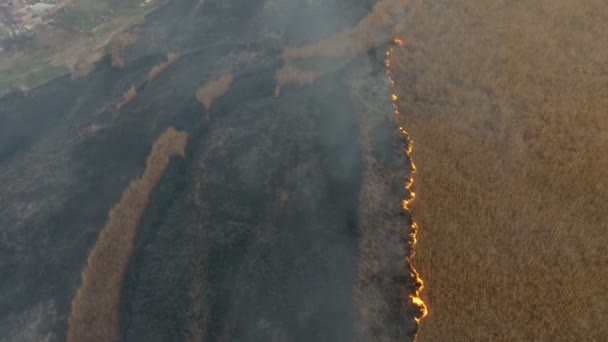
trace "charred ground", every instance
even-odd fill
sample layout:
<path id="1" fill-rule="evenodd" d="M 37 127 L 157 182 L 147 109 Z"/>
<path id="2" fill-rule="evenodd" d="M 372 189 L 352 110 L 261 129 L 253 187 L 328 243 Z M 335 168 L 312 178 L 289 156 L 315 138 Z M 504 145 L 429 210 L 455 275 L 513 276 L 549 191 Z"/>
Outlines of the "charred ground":
<path id="1" fill-rule="evenodd" d="M 346 67 L 326 73 L 310 87 L 285 86 L 275 98 L 275 72 L 281 65 L 281 48 L 319 39 L 352 25 L 367 14 L 372 5 L 366 1 L 278 1 L 270 8 L 262 1 L 233 1 L 206 1 L 195 11 L 198 1 L 174 1 L 147 16 L 136 41 L 124 51 L 125 68 L 114 68 L 109 56 L 97 63 L 93 72 L 79 79 L 61 78 L 25 95 L 13 94 L 1 99 L 0 110 L 1 241 L 0 285 L 0 329 L 7 340 L 64 340 L 70 307 L 87 256 L 106 221 L 109 210 L 119 201 L 124 190 L 144 172 L 145 163 L 154 141 L 170 126 L 189 135 L 185 158 L 173 160 L 159 182 L 140 223 L 122 289 L 118 333 L 126 341 L 201 340 L 318 340 L 337 341 L 375 337 L 385 341 L 411 337 L 415 328 L 412 309 L 403 303 L 412 284 L 405 266 L 409 220 L 400 207 L 407 170 L 402 141 L 394 125 L 380 51 L 353 59 Z M 196 101 L 196 89 L 225 74 L 234 75 L 230 88 L 207 109 Z M 150 81 L 148 72 L 166 60 L 166 52 L 177 52 L 181 56 Z M 373 245 L 383 250 L 370 255 L 361 243 L 363 236 L 378 236 Z M 136 97 L 118 107 L 130 87 L 136 88 Z M 365 308 L 375 308 L 373 323 L 360 313 Z M 360 265 L 373 259 L 373 274 L 364 273 Z M 355 86 L 356 80 L 370 86 L 366 89 Z M 372 180 L 379 190 L 370 192 Z"/>

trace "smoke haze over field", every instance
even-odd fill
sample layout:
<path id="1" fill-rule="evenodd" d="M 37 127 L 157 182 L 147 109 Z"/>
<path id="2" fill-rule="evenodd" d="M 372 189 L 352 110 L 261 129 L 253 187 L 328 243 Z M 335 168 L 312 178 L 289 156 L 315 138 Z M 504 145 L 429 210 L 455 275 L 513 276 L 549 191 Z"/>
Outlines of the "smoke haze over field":
<path id="1" fill-rule="evenodd" d="M 365 0 L 297 1 L 193 0 L 171 2 L 146 16 L 128 42 L 106 47 L 108 55 L 94 64 L 84 64 L 79 78 L 62 77 L 25 95 L 15 93 L 0 100 L 0 148 L 0 183 L 9 185 L 0 195 L 2 232 L 0 273 L 12 275 L 0 288 L 0 327 L 7 327 L 13 340 L 42 337 L 50 341 L 93 339 L 144 341 L 165 340 L 248 341 L 390 341 L 411 339 L 416 329 L 416 309 L 408 298 L 416 286 L 405 259 L 410 255 L 410 218 L 401 206 L 410 169 L 404 139 L 395 124 L 383 54 L 408 12 L 395 1 L 374 2 Z M 180 147 L 157 159 L 158 142 L 170 134 Z M 88 322 L 97 321 L 93 330 Z"/>

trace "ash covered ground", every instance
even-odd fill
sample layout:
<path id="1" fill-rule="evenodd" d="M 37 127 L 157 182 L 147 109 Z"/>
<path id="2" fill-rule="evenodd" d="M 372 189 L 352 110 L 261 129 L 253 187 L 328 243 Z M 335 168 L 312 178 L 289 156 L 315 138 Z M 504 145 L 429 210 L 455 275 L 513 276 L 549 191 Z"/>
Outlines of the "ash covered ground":
<path id="1" fill-rule="evenodd" d="M 0 341 L 61 341 L 67 338 L 69 312 L 88 257 L 108 219 L 108 214 L 132 181 L 142 175 L 153 142 L 170 126 L 189 135 L 184 158 L 174 158 L 154 189 L 139 223 L 124 278 L 120 280 L 119 323 L 114 327 L 123 341 L 328 341 L 371 340 L 394 341 L 413 338 L 415 311 L 406 299 L 415 285 L 406 266 L 411 219 L 402 211 L 403 185 L 410 171 L 404 150 L 405 143 L 395 124 L 381 46 L 346 62 L 312 58 L 305 67 L 325 70 L 311 85 L 284 85 L 277 97 L 275 73 L 284 63 L 279 57 L 284 48 L 315 42 L 356 24 L 371 11 L 373 2 L 360 0 L 172 1 L 147 16 L 143 24 L 134 29 L 137 39 L 124 50 L 124 68 L 116 68 L 109 56 L 99 61 L 88 75 L 75 79 L 64 76 L 26 94 L 12 93 L 0 99 Z M 226 74 L 232 75 L 231 85 L 206 108 L 194 96 L 201 86 Z M 180 57 L 151 80 L 149 71 L 165 61 L 167 52 L 180 53 Z M 125 102 L 125 92 L 133 85 L 136 96 Z"/>

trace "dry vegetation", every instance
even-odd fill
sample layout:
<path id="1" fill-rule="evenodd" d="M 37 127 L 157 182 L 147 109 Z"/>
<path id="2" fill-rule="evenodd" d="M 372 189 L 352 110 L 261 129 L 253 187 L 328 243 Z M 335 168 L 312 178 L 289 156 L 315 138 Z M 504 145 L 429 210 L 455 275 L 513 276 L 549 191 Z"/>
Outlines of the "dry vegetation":
<path id="1" fill-rule="evenodd" d="M 179 58 L 179 54 L 171 52 L 169 52 L 166 56 L 166 61 L 154 66 L 148 73 L 147 78 L 146 76 L 146 81 L 148 84 L 150 83 L 157 78 L 171 65 L 176 62 Z"/>
<path id="2" fill-rule="evenodd" d="M 110 211 L 107 221 L 89 255 L 85 267 L 82 272 L 82 282 L 74 297 L 68 322 L 67 340 L 75 342 L 86 341 L 118 341 L 118 323 L 120 294 L 127 266 L 132 253 L 133 243 L 142 214 L 147 206 L 150 195 L 168 166 L 172 156 L 184 156 L 188 135 L 169 127 L 155 142 L 146 162 L 146 167 L 142 177 L 132 182 L 123 195 L 121 199 Z"/>
<path id="3" fill-rule="evenodd" d="M 598 341 L 608 339 L 608 224 L 604 216 L 608 213 L 608 45 L 608 3 L 598 0 L 580 2 L 563 0 L 498 1 L 465 0 L 457 2 L 426 2 L 406 24 L 405 39 L 412 49 L 395 49 L 392 62 L 400 106 L 404 114 L 401 119 L 416 143 L 413 153 L 418 169 L 415 186 L 418 196 L 413 205 L 414 216 L 420 225 L 419 241 L 414 262 L 427 285 L 422 295 L 431 310 L 419 329 L 419 341 Z"/>
<path id="4" fill-rule="evenodd" d="M 62 65 L 66 64 L 71 71 L 71 77 L 75 79 L 86 76 L 95 69 L 95 64 L 104 56 L 109 55 L 111 59 L 111 63 L 114 68 L 120 69 L 125 68 L 124 49 L 135 42 L 137 34 L 136 31 L 120 31 L 117 29 L 101 36 L 94 40 L 95 46 L 88 46 L 93 43 L 82 43 L 81 46 L 76 46 L 60 51 L 57 55 L 53 57 L 53 63 Z"/>
<path id="5" fill-rule="evenodd" d="M 287 48 L 283 51 L 282 58 L 287 62 L 299 59 L 308 58 L 317 56 L 334 57 L 352 57 L 376 47 L 389 42 L 393 39 L 394 32 L 400 31 L 405 20 L 408 7 L 403 4 L 403 1 L 395 0 L 381 0 L 373 7 L 372 12 L 353 27 L 308 46 L 300 47 Z"/>
<path id="6" fill-rule="evenodd" d="M 287 64 L 275 72 L 275 78 L 277 82 L 277 86 L 275 92 L 275 97 L 280 94 L 280 89 L 283 85 L 290 84 L 294 84 L 302 86 L 312 84 L 318 76 L 317 72 L 314 71 L 302 70 Z"/>
<path id="7" fill-rule="evenodd" d="M 226 74 L 214 80 L 208 82 L 203 86 L 197 90 L 195 95 L 197 100 L 203 105 L 208 113 L 214 100 L 224 94 L 229 90 L 233 80 L 233 76 L 230 74 Z"/>
<path id="8" fill-rule="evenodd" d="M 117 109 L 119 110 L 125 105 L 129 103 L 135 99 L 137 95 L 136 87 L 133 84 L 123 95 L 121 102 L 117 105 Z"/>
<path id="9" fill-rule="evenodd" d="M 302 70 L 292 65 L 295 60 L 319 57 L 342 57 L 345 61 L 339 66 L 343 66 L 352 58 L 371 49 L 390 42 L 394 37 L 396 32 L 401 32 L 404 22 L 408 21 L 410 5 L 405 5 L 401 0 L 381 0 L 373 7 L 372 12 L 353 27 L 340 32 L 318 42 L 303 47 L 290 47 L 283 50 L 282 57 L 286 64 L 276 72 L 275 77 L 278 83 L 275 96 L 279 94 L 279 90 L 282 85 L 293 83 L 299 85 L 309 85 L 323 72 L 308 71 Z"/>
<path id="10" fill-rule="evenodd" d="M 123 69 L 126 65 L 124 57 L 124 49 L 135 42 L 136 36 L 131 32 L 127 31 L 119 34 L 114 38 L 110 42 L 106 48 L 107 52 L 106 53 L 110 55 L 111 59 L 111 65 L 115 68 L 119 69 Z"/>

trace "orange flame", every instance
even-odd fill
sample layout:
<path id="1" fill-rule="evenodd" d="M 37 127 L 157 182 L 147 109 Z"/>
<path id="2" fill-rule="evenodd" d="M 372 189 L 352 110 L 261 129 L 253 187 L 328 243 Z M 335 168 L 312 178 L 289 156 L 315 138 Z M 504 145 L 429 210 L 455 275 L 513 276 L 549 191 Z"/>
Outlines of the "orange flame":
<path id="1" fill-rule="evenodd" d="M 428 313 L 428 308 L 420 296 L 420 294 L 424 287 L 424 283 L 413 266 L 412 259 L 415 253 L 415 246 L 417 242 L 418 225 L 412 221 L 411 226 L 411 232 L 409 236 L 411 247 L 410 255 L 406 258 L 411 277 L 414 279 L 415 285 L 414 293 L 409 295 L 410 301 L 417 310 L 415 320 L 418 324 Z M 402 127 L 399 127 L 400 132 L 407 138 L 407 144 L 405 149 L 405 153 L 410 163 L 410 173 L 409 177 L 405 182 L 405 188 L 408 196 L 402 200 L 402 207 L 406 212 L 410 213 L 409 206 L 416 197 L 416 193 L 412 190 L 413 180 L 413 175 L 416 171 L 415 165 L 412 159 L 413 142 L 406 130 Z M 397 104 L 398 97 L 394 92 L 395 81 L 392 77 L 390 67 L 391 67 L 390 58 L 395 46 L 403 46 L 405 41 L 399 38 L 393 38 L 394 45 L 385 51 L 386 57 L 384 63 L 386 67 L 386 75 L 392 88 L 391 98 L 395 117 L 398 120 L 400 113 Z"/>

